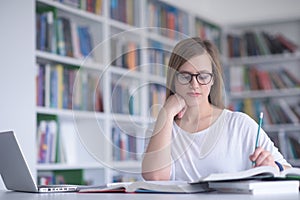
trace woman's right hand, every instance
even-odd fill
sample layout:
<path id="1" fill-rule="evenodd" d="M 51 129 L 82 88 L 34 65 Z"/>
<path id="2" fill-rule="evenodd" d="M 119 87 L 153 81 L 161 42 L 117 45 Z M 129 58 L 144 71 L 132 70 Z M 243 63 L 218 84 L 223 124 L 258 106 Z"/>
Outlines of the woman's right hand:
<path id="1" fill-rule="evenodd" d="M 164 109 L 166 109 L 167 113 L 171 114 L 173 118 L 174 117 L 177 116 L 178 119 L 182 118 L 186 110 L 186 103 L 184 99 L 179 95 L 178 94 L 174 94 L 174 95 L 169 96 L 167 100 L 164 105 Z"/>

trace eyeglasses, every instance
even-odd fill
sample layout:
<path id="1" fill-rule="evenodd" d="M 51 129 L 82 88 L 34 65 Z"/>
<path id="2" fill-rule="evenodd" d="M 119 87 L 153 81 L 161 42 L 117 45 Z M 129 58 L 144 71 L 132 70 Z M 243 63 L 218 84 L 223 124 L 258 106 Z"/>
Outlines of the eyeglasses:
<path id="1" fill-rule="evenodd" d="M 192 80 L 194 76 L 195 76 L 198 83 L 202 85 L 206 85 L 211 82 L 213 75 L 212 73 L 204 72 L 199 73 L 195 74 L 193 74 L 185 72 L 177 72 L 176 75 L 177 79 L 179 83 L 184 85 L 189 84 Z"/>

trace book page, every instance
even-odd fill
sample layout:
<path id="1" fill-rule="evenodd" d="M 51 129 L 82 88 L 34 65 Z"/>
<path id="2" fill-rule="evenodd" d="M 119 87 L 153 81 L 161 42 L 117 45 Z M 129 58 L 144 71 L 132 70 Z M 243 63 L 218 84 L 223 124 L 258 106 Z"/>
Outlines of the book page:
<path id="1" fill-rule="evenodd" d="M 205 192 L 209 191 L 208 184 L 196 184 L 192 185 L 184 181 L 142 181 L 138 182 L 134 182 L 131 184 L 126 188 L 126 192 L 146 192 L 165 193 L 190 193 Z"/>
<path id="2" fill-rule="evenodd" d="M 300 168 L 293 167 L 291 168 L 286 169 L 280 173 L 280 177 L 290 179 L 300 180 Z"/>
<path id="3" fill-rule="evenodd" d="M 230 173 L 221 173 L 211 174 L 206 177 L 200 178 L 198 181 L 190 183 L 192 184 L 200 182 L 214 181 L 225 180 L 229 180 L 248 179 L 259 179 L 263 178 L 280 176 L 279 173 L 279 172 L 275 167 L 267 166 L 263 166 L 261 167 L 257 167 L 253 168 L 243 171 L 234 172 Z"/>

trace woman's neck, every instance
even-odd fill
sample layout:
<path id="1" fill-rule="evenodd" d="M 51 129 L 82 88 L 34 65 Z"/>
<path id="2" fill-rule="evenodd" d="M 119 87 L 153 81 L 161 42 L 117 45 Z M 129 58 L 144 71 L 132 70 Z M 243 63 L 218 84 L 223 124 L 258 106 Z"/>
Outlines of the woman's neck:
<path id="1" fill-rule="evenodd" d="M 187 109 L 181 120 L 185 121 L 186 122 L 193 122 L 208 118 L 212 116 L 213 110 L 213 105 L 212 105 L 208 103 L 205 105 L 189 107 Z"/>
<path id="2" fill-rule="evenodd" d="M 203 104 L 199 107 L 188 107 L 185 113 L 181 119 L 176 119 L 176 124 L 184 130 L 188 132 L 193 133 L 201 131 L 208 128 L 209 127 L 213 124 L 220 115 L 222 111 L 222 109 L 220 109 L 208 103 L 208 104 L 204 106 Z"/>

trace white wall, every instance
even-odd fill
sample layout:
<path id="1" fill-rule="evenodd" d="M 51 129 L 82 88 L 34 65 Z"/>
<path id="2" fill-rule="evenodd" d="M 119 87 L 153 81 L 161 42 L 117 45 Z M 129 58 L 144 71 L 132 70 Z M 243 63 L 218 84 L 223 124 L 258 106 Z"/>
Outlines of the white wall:
<path id="1" fill-rule="evenodd" d="M 35 22 L 34 18 L 35 12 L 35 2 L 31 0 L 22 1 L 18 0 L 5 0 L 0 2 L 0 76 L 0 131 L 12 129 L 15 131 L 29 165 L 33 172 L 35 164 L 35 147 L 34 149 L 35 127 L 35 70 L 34 66 L 35 60 L 34 54 L 35 46 Z M 2 180 L 0 180 L 0 189 L 3 188 Z"/>
<path id="2" fill-rule="evenodd" d="M 222 25 L 236 25 L 248 23 L 256 23 L 278 21 L 283 21 L 295 19 L 300 19 L 300 1 L 296 0 L 262 0 L 228 0 L 224 1 L 216 0 L 162 0 L 164 1 L 180 7 L 195 14 L 205 18 L 213 21 Z"/>

